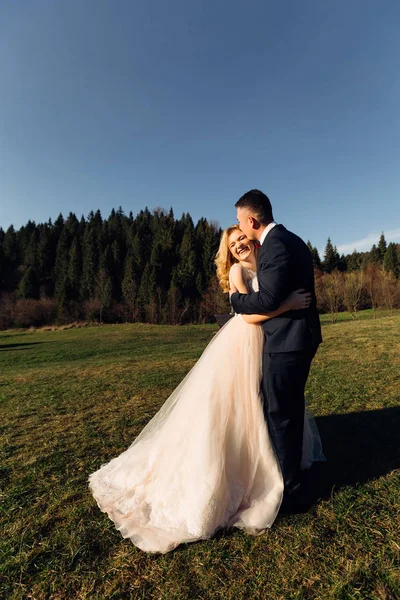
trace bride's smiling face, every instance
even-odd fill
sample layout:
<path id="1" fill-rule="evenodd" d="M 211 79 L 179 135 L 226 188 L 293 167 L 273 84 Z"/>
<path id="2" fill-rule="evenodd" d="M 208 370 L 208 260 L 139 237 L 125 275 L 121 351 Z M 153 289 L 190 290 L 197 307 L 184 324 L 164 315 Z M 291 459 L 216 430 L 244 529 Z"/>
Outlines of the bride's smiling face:
<path id="1" fill-rule="evenodd" d="M 237 229 L 232 232 L 229 236 L 228 241 L 228 246 L 231 253 L 238 261 L 248 261 L 254 252 L 254 245 L 241 230 Z"/>

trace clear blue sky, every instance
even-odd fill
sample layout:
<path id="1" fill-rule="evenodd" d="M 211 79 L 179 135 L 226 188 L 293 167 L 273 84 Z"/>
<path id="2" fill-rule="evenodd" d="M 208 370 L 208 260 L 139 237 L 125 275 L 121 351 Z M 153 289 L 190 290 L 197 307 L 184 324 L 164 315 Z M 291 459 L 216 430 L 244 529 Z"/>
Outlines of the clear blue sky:
<path id="1" fill-rule="evenodd" d="M 19 227 L 30 219 L 39 223 L 73 211 L 79 217 L 99 208 L 105 218 L 113 207 L 136 213 L 145 206 L 173 208 L 177 217 L 188 211 L 196 221 L 201 215 L 225 227 L 236 220 L 234 202 L 247 190 L 256 186 L 270 195 L 276 220 L 323 249 L 328 235 L 341 251 L 368 249 L 383 230 L 389 240 L 400 241 L 400 35 L 400 2 L 396 0 L 303 0 L 271 1 L 103 0 L 1 0 L 0 11 L 0 227 Z"/>

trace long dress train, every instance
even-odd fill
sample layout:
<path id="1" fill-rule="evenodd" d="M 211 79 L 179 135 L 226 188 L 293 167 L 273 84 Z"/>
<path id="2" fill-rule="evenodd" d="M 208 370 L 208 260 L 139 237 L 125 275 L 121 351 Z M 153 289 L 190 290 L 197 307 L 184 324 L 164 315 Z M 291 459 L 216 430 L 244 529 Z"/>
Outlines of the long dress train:
<path id="1" fill-rule="evenodd" d="M 279 509 L 283 493 L 283 481 L 264 418 L 260 394 L 263 331 L 260 326 L 249 325 L 237 314 L 213 338 L 195 365 L 127 450 L 89 476 L 89 485 L 100 509 L 108 515 L 122 535 L 144 551 L 166 553 L 182 543 L 209 538 L 221 527 L 238 527 L 255 536 L 273 524 Z M 302 466 L 309 467 L 313 461 L 323 459 L 318 432 L 311 418 L 305 420 Z M 249 288 L 257 289 L 257 281 L 254 276 L 249 282 Z"/>

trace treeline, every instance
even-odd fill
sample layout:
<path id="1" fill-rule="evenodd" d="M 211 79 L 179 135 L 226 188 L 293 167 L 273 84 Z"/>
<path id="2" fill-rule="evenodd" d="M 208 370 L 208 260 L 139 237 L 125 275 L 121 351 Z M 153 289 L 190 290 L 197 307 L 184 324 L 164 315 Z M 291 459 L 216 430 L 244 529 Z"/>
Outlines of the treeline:
<path id="1" fill-rule="evenodd" d="M 391 310 L 400 307 L 400 245 L 392 242 L 388 244 L 382 232 L 378 245 L 373 245 L 369 252 L 356 252 L 346 255 L 339 255 L 337 248 L 333 246 L 329 237 L 326 245 L 323 260 L 321 261 L 318 250 L 308 243 L 313 259 L 315 274 L 318 309 L 321 313 L 330 313 L 332 322 L 337 322 L 338 313 L 342 311 L 348 311 L 356 320 L 358 311 L 367 308 L 372 308 L 375 316 L 377 308 L 385 308 Z"/>
<path id="2" fill-rule="evenodd" d="M 103 219 L 99 210 L 79 219 L 72 212 L 65 220 L 61 213 L 54 223 L 37 224 L 31 221 L 17 231 L 11 226 L 5 232 L 0 228 L 0 327 L 25 326 L 85 320 L 107 322 L 141 321 L 145 322 L 179 324 L 190 322 L 206 322 L 214 319 L 214 314 L 228 310 L 228 300 L 219 289 L 215 274 L 214 260 L 221 233 L 219 226 L 202 218 L 195 225 L 189 214 L 183 214 L 179 220 L 175 218 L 172 210 L 157 209 L 151 212 L 147 208 L 134 217 L 131 212 L 127 217 L 121 208 L 112 211 L 108 219 Z"/>
<path id="3" fill-rule="evenodd" d="M 382 308 L 392 310 L 400 307 L 400 282 L 391 271 L 375 263 L 370 263 L 362 269 L 346 272 L 335 270 L 330 273 L 324 273 L 316 270 L 316 290 L 318 311 L 322 313 L 330 313 L 332 322 L 336 322 L 338 318 L 338 313 L 342 311 L 348 311 L 356 320 L 358 311 L 372 307 L 375 317 L 377 308 Z"/>
<path id="4" fill-rule="evenodd" d="M 383 267 L 388 272 L 392 272 L 397 279 L 400 277 L 400 245 L 392 242 L 387 244 L 384 234 L 382 232 L 378 245 L 373 245 L 370 251 L 366 252 L 355 252 L 345 255 L 339 255 L 336 246 L 333 246 L 330 238 L 328 238 L 324 254 L 323 260 L 321 260 L 317 248 L 313 247 L 309 240 L 307 244 L 311 252 L 313 259 L 314 268 L 324 273 L 330 273 L 334 271 L 345 272 L 350 272 L 360 270 L 364 270 L 367 266 L 372 264 Z"/>
<path id="5" fill-rule="evenodd" d="M 191 322 L 203 323 L 213 321 L 215 314 L 229 311 L 228 297 L 221 292 L 215 274 L 214 258 L 218 247 L 221 231 L 218 225 L 203 218 L 195 224 L 188 213 L 177 220 L 172 212 L 159 208 L 151 212 L 147 208 L 135 216 L 131 213 L 127 216 L 120 208 L 112 211 L 108 219 L 103 219 L 99 210 L 79 219 L 71 212 L 65 220 L 61 213 L 55 221 L 40 224 L 30 221 L 16 231 L 12 225 L 5 231 L 0 227 L 0 328 L 21 327 L 67 323 L 75 321 L 134 322 L 181 324 Z M 400 259 L 397 245 L 386 243 L 383 234 L 379 243 L 368 252 L 340 256 L 329 239 L 323 260 L 319 256 L 318 251 L 308 242 L 313 258 L 319 290 L 320 312 L 331 311 L 328 281 L 344 281 L 352 272 L 362 274 L 374 271 L 376 280 L 390 277 L 394 287 L 398 286 Z M 356 304 L 356 309 L 387 303 L 381 290 L 378 301 L 366 293 L 366 279 L 363 275 L 361 300 Z M 344 296 L 335 304 L 340 311 L 346 307 Z"/>

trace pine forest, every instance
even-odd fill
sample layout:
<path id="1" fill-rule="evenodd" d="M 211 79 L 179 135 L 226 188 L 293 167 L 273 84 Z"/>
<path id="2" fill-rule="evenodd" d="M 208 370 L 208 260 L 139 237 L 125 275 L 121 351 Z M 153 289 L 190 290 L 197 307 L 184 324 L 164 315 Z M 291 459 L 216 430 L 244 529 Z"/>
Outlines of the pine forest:
<path id="1" fill-rule="evenodd" d="M 202 218 L 195 224 L 188 212 L 176 220 L 172 209 L 141 210 L 135 217 L 131 212 L 128 217 L 120 208 L 104 220 L 99 210 L 79 219 L 71 212 L 66 219 L 60 214 L 57 220 L 39 224 L 29 221 L 17 231 L 12 225 L 5 231 L 0 227 L 0 328 L 57 325 L 76 322 L 144 322 L 158 324 L 206 323 L 215 321 L 215 314 L 230 312 L 227 294 L 222 293 L 215 275 L 214 261 L 221 233 L 219 225 Z M 314 246 L 308 242 L 315 270 L 319 312 L 330 312 L 334 321 L 339 311 L 348 310 L 355 319 L 359 310 L 385 308 L 392 310 L 400 306 L 400 246 L 392 242 L 387 244 L 383 233 L 378 243 L 368 252 L 356 252 L 341 256 L 329 238 L 322 259 Z"/>

